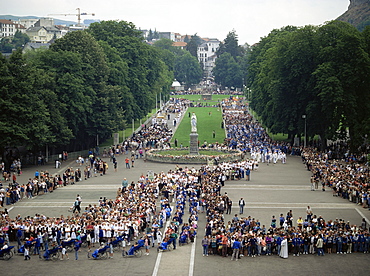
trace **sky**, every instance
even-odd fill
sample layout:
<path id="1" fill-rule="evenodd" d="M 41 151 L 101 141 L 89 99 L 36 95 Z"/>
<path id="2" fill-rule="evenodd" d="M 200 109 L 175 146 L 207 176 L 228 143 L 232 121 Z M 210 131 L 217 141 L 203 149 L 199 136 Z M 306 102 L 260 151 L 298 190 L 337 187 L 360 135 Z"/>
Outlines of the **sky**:
<path id="1" fill-rule="evenodd" d="M 77 14 L 76 8 L 80 8 L 82 12 L 95 14 L 95 16 L 87 15 L 81 19 L 122 20 L 134 23 L 137 28 L 157 30 L 163 32 L 171 32 L 191 35 L 196 34 L 201 37 L 216 38 L 223 41 L 229 32 L 235 30 L 241 44 L 247 43 L 251 45 L 260 41 L 260 37 L 265 37 L 273 30 L 289 25 L 297 26 L 312 25 L 320 25 L 328 21 L 335 19 L 346 11 L 349 5 L 350 0 L 184 0 L 92 0 L 28 0 L 8 1 L 0 0 L 0 14 L 22 16 L 29 15 L 46 17 L 50 14 Z M 56 18 L 72 21 L 77 21 L 77 16 L 49 16 Z"/>

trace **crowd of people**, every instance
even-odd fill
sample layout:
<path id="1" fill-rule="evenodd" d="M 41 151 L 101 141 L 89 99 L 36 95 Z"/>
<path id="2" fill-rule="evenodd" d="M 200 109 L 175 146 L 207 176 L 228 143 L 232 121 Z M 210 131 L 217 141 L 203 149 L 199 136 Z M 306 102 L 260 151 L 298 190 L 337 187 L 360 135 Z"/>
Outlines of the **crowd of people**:
<path id="1" fill-rule="evenodd" d="M 312 148 L 305 148 L 302 154 L 302 159 L 307 169 L 312 172 L 311 182 L 313 182 L 316 190 L 318 186 L 331 188 L 333 191 L 333 196 L 341 197 L 370 210 L 370 189 L 369 185 L 370 179 L 370 171 L 367 164 L 361 164 L 357 162 L 346 162 L 341 159 L 330 159 L 330 154 L 326 153 L 322 153 Z"/>
<path id="2" fill-rule="evenodd" d="M 248 105 L 241 101 L 229 100 L 222 103 L 223 111 L 223 118 L 225 123 L 225 127 L 227 131 L 227 140 L 230 148 L 237 149 L 243 151 L 250 152 L 252 159 L 256 159 L 258 162 L 267 163 L 277 163 L 278 160 L 286 164 L 287 154 L 294 154 L 299 155 L 300 153 L 299 147 L 292 147 L 290 143 L 273 141 L 258 121 L 254 119 L 252 115 L 248 111 Z"/>
<path id="3" fill-rule="evenodd" d="M 289 252 L 295 256 L 303 254 L 325 254 L 368 253 L 370 238 L 366 219 L 358 226 L 339 219 L 331 220 L 315 214 L 309 206 L 306 211 L 307 217 L 295 220 L 292 209 L 278 217 L 272 216 L 270 225 L 261 225 L 259 220 L 243 214 L 234 216 L 231 220 L 226 222 L 224 214 L 230 214 L 232 203 L 228 194 L 221 191 L 226 179 L 238 179 L 248 175 L 247 171 L 258 169 L 258 162 L 286 162 L 286 155 L 296 151 L 288 144 L 275 142 L 270 139 L 259 124 L 252 118 L 244 104 L 230 101 L 223 104 L 225 126 L 228 134 L 229 146 L 251 152 L 252 159 L 242 161 L 203 166 L 199 169 L 177 166 L 173 170 L 141 176 L 137 181 L 130 184 L 124 182 L 118 190 L 115 199 L 100 198 L 97 203 L 88 205 L 80 212 L 75 212 L 70 216 L 61 216 L 53 218 L 40 214 L 33 216 L 12 218 L 4 211 L 1 220 L 1 231 L 0 246 L 6 242 L 16 242 L 19 248 L 31 240 L 34 241 L 34 253 L 40 254 L 40 249 L 48 250 L 50 244 L 63 247 L 63 240 L 80 240 L 83 235 L 88 241 L 88 248 L 105 245 L 122 238 L 121 244 L 124 248 L 142 237 L 147 255 L 151 247 L 165 251 L 170 244 L 175 250 L 178 243 L 194 242 L 197 234 L 202 230 L 198 228 L 199 215 L 204 213 L 206 221 L 205 234 L 201 242 L 203 256 L 219 255 L 237 260 L 244 256 L 278 255 L 286 259 Z M 332 160 L 312 149 L 305 149 L 302 155 L 303 161 L 316 178 L 333 188 L 335 194 L 349 199 L 363 205 L 364 193 L 368 193 L 369 172 L 366 166 L 355 164 L 347 164 Z M 172 136 L 172 131 L 165 123 L 153 122 L 152 126 L 146 126 L 120 146 L 111 148 L 107 153 L 114 164 L 115 155 L 130 152 L 137 158 L 141 158 L 140 149 L 151 147 L 160 147 L 169 142 Z M 86 166 L 96 167 L 95 163 L 101 161 L 88 159 Z M 50 177 L 46 174 L 34 176 L 41 182 Z M 82 175 L 73 174 L 71 170 L 74 181 L 82 179 Z M 99 166 L 98 174 L 104 175 L 104 165 Z M 41 191 L 47 192 L 49 185 L 41 185 Z M 64 184 L 63 177 L 51 183 Z M 94 174 L 84 173 L 85 179 Z M 188 218 L 183 218 L 187 212 Z"/>

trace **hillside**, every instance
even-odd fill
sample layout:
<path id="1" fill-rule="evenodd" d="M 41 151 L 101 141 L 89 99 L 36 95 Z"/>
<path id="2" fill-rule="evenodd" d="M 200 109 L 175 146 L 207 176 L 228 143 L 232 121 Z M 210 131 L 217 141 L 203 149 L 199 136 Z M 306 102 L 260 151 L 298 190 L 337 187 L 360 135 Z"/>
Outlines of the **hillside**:
<path id="1" fill-rule="evenodd" d="M 38 19 L 43 17 L 31 16 L 23 16 L 5 15 L 0 15 L 0 19 L 6 19 L 14 21 L 16 21 L 19 19 Z M 54 18 L 54 24 L 57 25 L 64 25 L 68 26 L 77 24 L 77 22 L 71 21 L 69 21 L 57 19 Z"/>
<path id="2" fill-rule="evenodd" d="M 350 4 L 347 11 L 336 19 L 338 20 L 346 22 L 347 22 L 351 24 L 361 31 L 368 25 L 370 25 L 370 0 L 350 0 Z"/>

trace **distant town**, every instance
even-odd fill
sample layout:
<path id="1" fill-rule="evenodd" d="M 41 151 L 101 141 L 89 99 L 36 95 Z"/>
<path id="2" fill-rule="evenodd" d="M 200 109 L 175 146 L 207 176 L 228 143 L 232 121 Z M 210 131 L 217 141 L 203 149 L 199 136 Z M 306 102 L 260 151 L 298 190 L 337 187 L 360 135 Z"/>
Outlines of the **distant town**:
<path id="1" fill-rule="evenodd" d="M 9 38 L 14 37 L 17 31 L 27 35 L 29 37 L 30 41 L 23 46 L 24 52 L 31 50 L 42 48 L 47 48 L 57 39 L 62 37 L 69 32 L 87 29 L 90 23 L 99 22 L 99 20 L 84 20 L 83 24 L 80 23 L 68 26 L 65 24 L 55 25 L 55 19 L 48 17 L 46 18 L 33 18 L 31 19 L 21 18 L 17 20 L 0 19 L 0 39 L 7 37 Z M 202 65 L 205 75 L 210 75 L 215 65 L 216 56 L 216 52 L 220 44 L 220 40 L 216 38 L 210 38 L 200 37 L 202 43 L 197 47 L 197 56 L 198 60 Z M 143 39 L 149 44 L 151 44 L 158 40 L 163 38 L 172 40 L 174 43 L 171 45 L 185 50 L 187 44 L 191 39 L 191 35 L 172 32 L 162 32 L 154 30 L 139 29 L 143 35 Z"/>

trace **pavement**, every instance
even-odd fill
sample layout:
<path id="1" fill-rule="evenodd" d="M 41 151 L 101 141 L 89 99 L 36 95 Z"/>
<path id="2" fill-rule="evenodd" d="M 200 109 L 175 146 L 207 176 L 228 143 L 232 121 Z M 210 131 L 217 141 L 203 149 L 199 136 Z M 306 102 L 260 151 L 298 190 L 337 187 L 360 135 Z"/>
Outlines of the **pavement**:
<path id="1" fill-rule="evenodd" d="M 361 275 L 369 275 L 370 271 L 369 261 L 370 254 L 326 255 L 322 257 L 310 255 L 304 255 L 282 259 L 276 256 L 264 256 L 256 258 L 243 257 L 237 262 L 218 256 L 202 257 L 201 240 L 204 234 L 205 216 L 202 212 L 199 216 L 199 226 L 198 237 L 194 243 L 182 246 L 171 252 L 158 253 L 153 249 L 148 257 L 144 255 L 140 258 L 124 258 L 119 254 L 115 254 L 114 259 L 102 260 L 88 260 L 86 249 L 81 249 L 78 262 L 70 255 L 70 260 L 51 262 L 39 260 L 37 256 L 31 256 L 31 260 L 26 262 L 22 256 L 15 256 L 8 261 L 0 261 L 2 270 L 8 275 L 43 275 L 52 273 L 54 275 L 154 275 L 174 275 L 178 276 L 207 275 L 226 275 L 231 273 L 235 275 L 251 274 L 270 275 L 336 275 L 340 274 Z M 341 198 L 333 197 L 331 190 L 321 191 L 310 191 L 310 174 L 304 167 L 299 157 L 288 155 L 287 164 L 260 164 L 258 171 L 251 172 L 251 181 L 241 180 L 227 181 L 221 192 L 227 192 L 233 203 L 232 215 L 225 215 L 225 222 L 229 221 L 239 210 L 237 203 L 241 196 L 246 202 L 243 216 L 252 216 L 268 227 L 271 222 L 272 214 L 278 218 L 281 213 L 285 215 L 289 210 L 293 210 L 294 221 L 300 216 L 305 217 L 306 206 L 311 206 L 314 214 L 323 216 L 326 220 L 340 218 L 355 224 L 360 224 L 363 216 L 369 221 L 370 217 L 370 211 Z M 106 175 L 94 177 L 76 184 L 60 188 L 51 193 L 38 196 L 32 199 L 25 199 L 13 205 L 7 206 L 11 217 L 18 215 L 25 216 L 32 216 L 37 213 L 51 217 L 68 216 L 72 214 L 68 210 L 72 205 L 78 193 L 82 198 L 82 209 L 89 204 L 93 204 L 98 202 L 99 197 L 115 198 L 117 189 L 121 186 L 122 179 L 126 177 L 129 182 L 138 180 L 141 174 L 145 174 L 149 171 L 160 172 L 175 168 L 176 164 L 166 164 L 146 162 L 142 159 L 135 160 L 135 168 L 126 169 L 124 164 L 125 154 L 117 157 L 118 165 L 118 171 L 114 173 L 112 164 Z M 42 166 L 25 168 L 18 178 L 18 183 L 26 183 L 29 177 L 33 177 L 36 170 L 47 170 L 52 174 L 61 173 L 68 167 L 77 167 L 74 160 L 64 162 L 59 170 L 54 168 L 52 164 Z"/>

